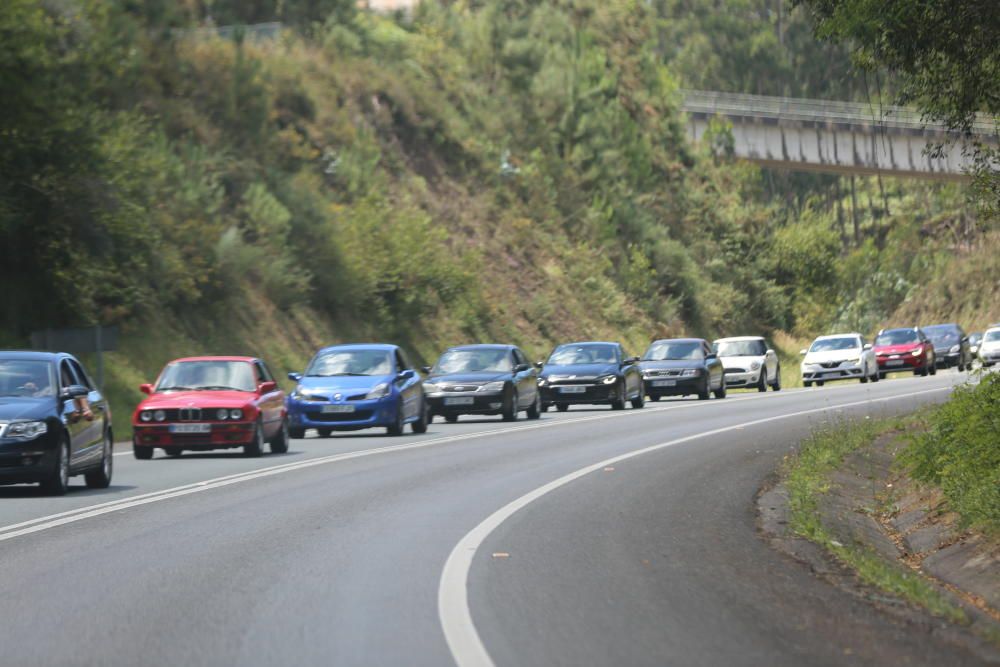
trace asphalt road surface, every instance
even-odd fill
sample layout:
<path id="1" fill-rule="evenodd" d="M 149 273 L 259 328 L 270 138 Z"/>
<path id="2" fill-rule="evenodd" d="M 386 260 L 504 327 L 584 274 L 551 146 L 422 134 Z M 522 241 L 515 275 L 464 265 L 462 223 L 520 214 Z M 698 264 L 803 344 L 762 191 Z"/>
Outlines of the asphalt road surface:
<path id="1" fill-rule="evenodd" d="M 492 418 L 433 424 L 427 434 L 391 438 L 366 432 L 293 441 L 289 454 L 254 459 L 223 453 L 134 461 L 128 451 L 117 455 L 114 485 L 106 491 L 85 490 L 79 477 L 68 496 L 49 499 L 30 487 L 0 487 L 0 663 L 7 665 L 596 665 L 673 665 L 978 664 L 963 650 L 888 617 L 812 576 L 805 567 L 770 549 L 755 533 L 754 494 L 784 454 L 813 428 L 843 418 L 906 412 L 943 399 L 964 376 L 950 370 L 933 377 L 757 394 L 732 394 L 724 401 L 668 400 L 624 412 L 578 408 L 512 424 Z"/>

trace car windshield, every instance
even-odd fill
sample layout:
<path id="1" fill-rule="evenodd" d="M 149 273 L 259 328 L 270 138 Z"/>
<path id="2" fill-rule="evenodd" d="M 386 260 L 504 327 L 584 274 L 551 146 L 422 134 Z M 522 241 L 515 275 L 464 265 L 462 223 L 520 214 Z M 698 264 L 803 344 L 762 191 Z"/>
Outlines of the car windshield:
<path id="1" fill-rule="evenodd" d="M 749 340 L 745 341 L 718 341 L 712 345 L 718 356 L 723 357 L 752 356 L 764 356 L 767 351 L 765 343 L 760 340 Z"/>
<path id="2" fill-rule="evenodd" d="M 704 358 L 704 353 L 700 341 L 656 341 L 647 350 L 643 357 L 644 360 L 651 360 L 655 361 L 668 360 L 700 360 Z"/>
<path id="3" fill-rule="evenodd" d="M 878 346 L 885 346 L 909 344 L 915 344 L 921 341 L 916 331 L 912 329 L 897 329 L 883 332 L 876 339 L 875 344 Z"/>
<path id="4" fill-rule="evenodd" d="M 983 333 L 973 333 L 969 335 L 969 341 L 971 345 L 975 345 L 979 343 L 983 338 Z"/>
<path id="5" fill-rule="evenodd" d="M 546 362 L 552 365 L 573 365 L 617 363 L 618 359 L 615 345 L 608 344 L 570 344 L 557 347 Z"/>
<path id="6" fill-rule="evenodd" d="M 996 342 L 1000 341 L 1000 329 L 986 332 L 983 338 L 983 342 Z"/>
<path id="7" fill-rule="evenodd" d="M 254 391 L 256 387 L 254 372 L 250 363 L 243 361 L 205 360 L 195 360 L 169 363 L 162 373 L 155 391 L 174 391 L 193 390 L 204 391 L 221 390 Z"/>
<path id="8" fill-rule="evenodd" d="M 0 396 L 15 397 L 41 397 L 54 395 L 54 384 L 52 376 L 52 366 L 49 362 L 40 360 L 0 359 Z"/>
<path id="9" fill-rule="evenodd" d="M 307 376 L 325 377 L 336 376 L 379 376 L 391 374 L 394 368 L 392 352 L 386 350 L 378 349 L 333 349 L 319 354 L 313 359 L 306 371 Z"/>
<path id="10" fill-rule="evenodd" d="M 808 352 L 820 352 L 857 349 L 861 346 L 858 338 L 854 337 L 838 337 L 815 340 Z"/>
<path id="11" fill-rule="evenodd" d="M 450 350 L 443 354 L 431 371 L 436 374 L 447 374 L 469 372 L 509 372 L 513 369 L 510 352 L 506 349 L 490 349 L 456 349 Z"/>
<path id="12" fill-rule="evenodd" d="M 931 326 L 923 328 L 924 332 L 933 343 L 938 344 L 957 344 L 960 338 L 958 329 L 948 325 L 941 326 Z"/>

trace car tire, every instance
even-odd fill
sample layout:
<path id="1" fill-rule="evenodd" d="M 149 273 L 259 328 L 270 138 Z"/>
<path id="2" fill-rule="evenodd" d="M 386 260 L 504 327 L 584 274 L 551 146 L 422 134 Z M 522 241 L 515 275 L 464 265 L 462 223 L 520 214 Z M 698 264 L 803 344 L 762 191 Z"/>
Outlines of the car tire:
<path id="1" fill-rule="evenodd" d="M 612 410 L 624 410 L 626 406 L 626 386 L 623 379 L 619 384 L 617 394 L 617 398 L 611 402 L 611 406 Z"/>
<path id="2" fill-rule="evenodd" d="M 758 392 L 762 393 L 767 391 L 766 370 L 766 366 L 761 368 L 761 371 L 758 379 L 757 388 Z"/>
<path id="3" fill-rule="evenodd" d="M 56 466 L 47 478 L 41 482 L 40 486 L 47 495 L 60 496 L 67 494 L 69 483 L 69 443 L 65 435 L 60 438 L 58 446 L 59 453 Z"/>
<path id="4" fill-rule="evenodd" d="M 645 389 L 640 380 L 640 387 L 637 396 L 631 400 L 631 404 L 634 409 L 642 409 L 645 404 Z"/>
<path id="5" fill-rule="evenodd" d="M 518 417 L 518 405 L 519 399 L 516 390 L 512 390 L 508 392 L 502 409 L 502 417 L 503 421 L 512 422 L 517 421 Z"/>
<path id="6" fill-rule="evenodd" d="M 770 385 L 773 391 L 780 391 L 782 387 L 781 382 L 781 370 L 779 365 L 776 369 L 774 382 Z"/>
<path id="7" fill-rule="evenodd" d="M 183 450 L 180 448 L 174 447 L 169 448 L 164 448 L 164 453 L 168 456 L 172 458 L 178 458 L 182 456 Z"/>
<path id="8" fill-rule="evenodd" d="M 543 410 L 542 407 L 540 397 L 536 391 L 536 396 L 534 401 L 531 406 L 527 409 L 526 414 L 527 418 L 533 420 L 539 419 Z"/>
<path id="9" fill-rule="evenodd" d="M 106 433 L 103 447 L 101 464 L 99 468 L 90 471 L 85 474 L 85 483 L 88 488 L 102 489 L 110 486 L 113 473 L 113 444 L 109 433 Z"/>
<path id="10" fill-rule="evenodd" d="M 287 420 L 282 420 L 278 432 L 274 438 L 270 443 L 270 452 L 273 454 L 282 454 L 287 453 L 289 448 L 290 432 L 287 422 Z"/>
<path id="11" fill-rule="evenodd" d="M 869 377 L 868 375 L 863 373 L 863 374 L 859 379 L 861 384 L 865 384 L 869 382 Z"/>
<path id="12" fill-rule="evenodd" d="M 430 415 L 429 407 L 426 401 L 426 398 L 422 398 L 421 413 L 419 418 L 411 424 L 411 429 L 414 434 L 422 434 L 427 432 Z"/>
<path id="13" fill-rule="evenodd" d="M 804 380 L 803 382 L 803 386 L 806 388 L 811 388 L 813 383 L 811 382 L 813 381 L 808 381 Z"/>
<path id="14" fill-rule="evenodd" d="M 823 387 L 825 383 L 825 381 L 823 380 L 819 380 L 815 382 L 818 387 Z"/>
<path id="15" fill-rule="evenodd" d="M 568 411 L 569 407 L 569 404 L 557 404 L 556 406 L 558 411 L 560 412 L 564 412 Z"/>
<path id="16" fill-rule="evenodd" d="M 305 429 L 299 428 L 289 427 L 289 437 L 292 439 L 301 439 L 305 437 Z"/>
<path id="17" fill-rule="evenodd" d="M 153 458 L 154 451 L 154 447 L 136 446 L 133 442 L 133 454 L 135 459 L 140 460 L 149 460 Z"/>
<path id="18" fill-rule="evenodd" d="M 448 414 L 444 416 L 446 422 L 449 423 L 456 423 L 458 420 L 459 416 L 455 414 Z"/>
<path id="19" fill-rule="evenodd" d="M 263 428 L 259 419 L 255 425 L 253 437 L 251 442 L 243 446 L 243 450 L 244 456 L 254 458 L 259 457 L 263 455 L 263 447 L 265 443 Z"/>
<path id="20" fill-rule="evenodd" d="M 699 391 L 697 395 L 699 400 L 709 400 L 711 393 L 710 380 L 707 376 L 704 389 Z"/>
<path id="21" fill-rule="evenodd" d="M 929 370 L 929 374 L 934 377 L 937 373 L 937 366 L 935 362 L 934 364 L 932 364 Z"/>
<path id="22" fill-rule="evenodd" d="M 716 399 L 722 399 L 726 398 L 727 394 L 727 388 L 724 379 L 720 383 L 719 389 L 714 391 L 713 393 Z M 766 374 L 762 372 L 762 376 L 766 381 Z M 766 384 L 765 382 L 764 388 L 759 391 L 766 391 Z"/>
<path id="23" fill-rule="evenodd" d="M 401 399 L 397 410 L 394 423 L 386 427 L 386 432 L 388 436 L 397 437 L 402 435 L 404 430 L 404 420 Z"/>
<path id="24" fill-rule="evenodd" d="M 660 401 L 661 397 L 660 395 L 650 395 L 649 398 L 652 402 L 656 402 Z"/>
<path id="25" fill-rule="evenodd" d="M 880 371 L 877 374 L 878 379 L 881 380 L 885 380 L 887 377 L 887 373 Z"/>
<path id="26" fill-rule="evenodd" d="M 330 437 L 333 431 L 329 428 L 323 427 L 325 428 L 320 428 L 316 429 L 319 436 L 323 438 Z"/>

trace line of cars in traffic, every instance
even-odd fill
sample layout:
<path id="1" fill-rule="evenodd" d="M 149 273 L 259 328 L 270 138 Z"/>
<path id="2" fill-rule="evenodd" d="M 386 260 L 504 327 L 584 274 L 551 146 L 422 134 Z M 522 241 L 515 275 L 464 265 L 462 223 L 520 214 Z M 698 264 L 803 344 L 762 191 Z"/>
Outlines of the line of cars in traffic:
<path id="1" fill-rule="evenodd" d="M 303 438 L 309 428 L 326 437 L 331 433 L 381 427 L 390 435 L 401 435 L 406 427 L 421 434 L 437 416 L 454 423 L 463 415 L 497 415 L 504 420 L 537 419 L 548 409 L 565 411 L 574 405 L 607 405 L 616 411 L 672 396 L 725 399 L 729 387 L 780 391 L 782 369 L 777 355 L 760 335 L 717 339 L 682 338 L 655 340 L 641 357 L 629 356 L 621 342 L 583 341 L 556 346 L 546 361 L 533 362 L 515 345 L 464 345 L 447 349 L 433 366 L 415 369 L 402 347 L 389 344 L 336 345 L 319 349 L 303 372 L 288 373 L 296 388 L 286 396 L 264 359 L 245 356 L 208 356 L 177 359 L 166 364 L 155 383 L 139 386 L 145 395 L 132 414 L 134 458 L 151 460 L 156 449 L 176 458 L 185 452 L 237 448 L 248 456 L 287 452 L 291 438 Z M 65 493 L 71 476 L 84 475 L 88 487 L 105 488 L 112 482 L 114 437 L 109 403 L 79 360 L 63 352 L 0 352 L 0 484 L 39 483 L 49 494 Z M 956 327 L 941 329 L 926 327 L 882 330 L 870 345 L 857 333 L 820 336 L 803 354 L 802 373 L 805 386 L 846 379 L 876 381 L 897 370 L 932 375 L 939 366 L 971 367 L 970 337 Z M 1000 362 L 1000 325 L 983 332 L 976 352 L 985 367 Z"/>

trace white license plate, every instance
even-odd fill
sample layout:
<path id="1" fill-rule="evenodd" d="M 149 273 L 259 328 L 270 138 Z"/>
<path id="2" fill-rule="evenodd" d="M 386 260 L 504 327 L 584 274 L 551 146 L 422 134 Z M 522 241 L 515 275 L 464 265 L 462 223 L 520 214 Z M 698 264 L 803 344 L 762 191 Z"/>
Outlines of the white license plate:
<path id="1" fill-rule="evenodd" d="M 444 406 L 449 406 L 474 405 L 474 397 L 449 397 L 444 399 Z"/>
<path id="2" fill-rule="evenodd" d="M 903 365 L 904 361 L 901 359 L 891 359 L 886 362 L 887 367 L 888 366 L 898 366 Z"/>
<path id="3" fill-rule="evenodd" d="M 205 423 L 194 423 L 190 424 L 170 424 L 170 432 L 177 434 L 205 434 L 211 432 L 211 424 Z"/>
<path id="4" fill-rule="evenodd" d="M 560 393 L 586 393 L 586 386 L 564 386 L 559 388 Z"/>
<path id="5" fill-rule="evenodd" d="M 888 358 L 891 359 L 899 359 L 901 358 L 900 355 L 892 355 Z"/>
<path id="6" fill-rule="evenodd" d="M 652 382 L 652 387 L 671 387 L 676 386 L 676 380 L 656 380 Z"/>
<path id="7" fill-rule="evenodd" d="M 334 414 L 355 413 L 355 405 L 326 405 L 322 407 L 322 413 L 329 414 Z"/>

